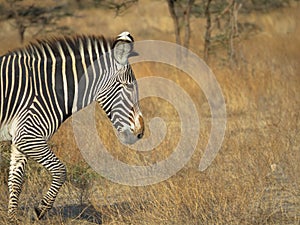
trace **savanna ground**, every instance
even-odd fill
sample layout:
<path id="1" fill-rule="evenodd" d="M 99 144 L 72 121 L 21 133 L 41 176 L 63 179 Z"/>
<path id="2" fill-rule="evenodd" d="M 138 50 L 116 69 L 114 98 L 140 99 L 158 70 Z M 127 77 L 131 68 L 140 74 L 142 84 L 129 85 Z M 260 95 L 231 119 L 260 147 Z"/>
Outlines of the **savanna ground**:
<path id="1" fill-rule="evenodd" d="M 226 101 L 227 115 L 227 128 L 222 148 L 213 163 L 203 172 L 198 171 L 198 163 L 207 144 L 210 131 L 210 112 L 206 98 L 199 87 L 186 75 L 169 66 L 152 63 L 141 63 L 133 66 L 137 78 L 153 75 L 158 75 L 173 80 L 186 90 L 196 104 L 200 120 L 200 134 L 198 144 L 194 155 L 185 167 L 169 179 L 154 185 L 139 187 L 128 186 L 114 183 L 95 173 L 84 161 L 76 145 L 72 129 L 72 121 L 68 120 L 59 130 L 50 141 L 53 150 L 68 167 L 68 178 L 48 216 L 43 221 L 34 221 L 33 216 L 33 206 L 37 204 L 49 186 L 50 178 L 47 172 L 34 162 L 29 161 L 22 193 L 20 199 L 19 217 L 22 224 L 300 224 L 300 218 L 300 150 L 300 28 L 299 3 L 267 13 L 253 13 L 240 19 L 257 24 L 259 29 L 242 38 L 238 45 L 239 59 L 237 65 L 230 66 L 222 49 L 216 49 L 209 63 L 222 89 Z M 113 36 L 124 30 L 129 30 L 137 40 L 154 39 L 173 41 L 172 22 L 167 14 L 166 4 L 154 1 L 143 1 L 117 18 L 114 13 L 96 9 L 79 10 L 76 17 L 63 19 L 62 23 L 79 33 L 102 34 Z M 167 122 L 168 133 L 162 144 L 151 152 L 136 152 L 122 146 L 114 135 L 110 123 L 99 109 L 96 113 L 99 133 L 104 143 L 114 157 L 130 164 L 142 165 L 156 162 L 167 158 L 180 137 L 180 125 L 175 109 L 169 104 L 161 100 L 148 98 L 141 101 L 141 107 L 147 123 L 151 118 L 159 116 Z M 7 215 L 8 192 L 7 187 L 7 178 L 9 162 L 9 143 L 2 143 L 1 149 L 0 204 L 0 224 L 8 224 Z M 0 53 L 20 46 L 17 34 L 10 21 L 0 22 Z M 191 50 L 202 56 L 204 22 L 200 19 L 192 18 Z M 30 29 L 24 40 L 31 41 Z M 162 17 L 152 17 L 153 10 Z M 149 135 L 149 128 L 145 135 Z"/>

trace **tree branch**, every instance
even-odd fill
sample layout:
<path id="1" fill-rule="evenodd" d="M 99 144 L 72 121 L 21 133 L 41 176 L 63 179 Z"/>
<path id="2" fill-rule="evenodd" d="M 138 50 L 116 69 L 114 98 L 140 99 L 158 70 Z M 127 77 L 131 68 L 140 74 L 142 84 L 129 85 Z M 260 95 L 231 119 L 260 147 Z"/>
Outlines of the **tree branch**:
<path id="1" fill-rule="evenodd" d="M 176 43 L 180 45 L 181 44 L 180 35 L 180 31 L 178 15 L 176 14 L 174 0 L 167 0 L 169 11 L 173 21 L 174 25 L 176 39 Z"/>

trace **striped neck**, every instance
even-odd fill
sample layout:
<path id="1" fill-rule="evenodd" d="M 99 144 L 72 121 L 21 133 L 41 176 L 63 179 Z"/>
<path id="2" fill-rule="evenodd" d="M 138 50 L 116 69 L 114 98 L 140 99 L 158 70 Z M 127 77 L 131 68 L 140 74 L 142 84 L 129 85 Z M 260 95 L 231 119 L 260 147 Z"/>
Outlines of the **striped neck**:
<path id="1" fill-rule="evenodd" d="M 88 36 L 78 36 L 71 38 L 54 39 L 50 41 L 41 41 L 30 45 L 22 51 L 23 55 L 30 57 L 31 61 L 27 64 L 32 70 L 34 88 L 36 96 L 46 95 L 43 85 L 46 83 L 51 85 L 47 90 L 53 93 L 53 97 L 58 106 L 59 113 L 62 121 L 63 121 L 74 113 L 88 105 L 96 99 L 96 96 L 111 78 L 117 69 L 117 64 L 112 56 L 112 40 L 107 40 L 102 37 Z"/>

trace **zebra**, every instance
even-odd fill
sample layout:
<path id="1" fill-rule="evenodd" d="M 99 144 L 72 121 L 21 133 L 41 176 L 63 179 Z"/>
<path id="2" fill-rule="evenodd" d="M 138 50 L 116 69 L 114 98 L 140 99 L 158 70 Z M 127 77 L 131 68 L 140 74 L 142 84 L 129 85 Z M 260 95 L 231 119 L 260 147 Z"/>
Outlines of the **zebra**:
<path id="1" fill-rule="evenodd" d="M 28 159 L 33 159 L 49 171 L 52 177 L 52 184 L 40 202 L 35 208 L 36 218 L 41 219 L 52 206 L 58 193 L 66 178 L 66 167 L 55 155 L 50 149 L 47 142 L 64 121 L 74 113 L 87 106 L 94 101 L 98 102 L 109 118 L 120 141 L 126 144 L 132 144 L 143 137 L 144 131 L 144 120 L 138 102 L 138 91 L 137 82 L 133 71 L 128 61 L 129 57 L 136 54 L 133 48 L 134 39 L 129 32 L 123 32 L 115 38 L 107 39 L 102 36 L 85 35 L 67 36 L 56 38 L 41 40 L 31 43 L 26 47 L 8 53 L 0 57 L 0 141 L 6 140 L 11 141 L 11 155 L 8 182 L 9 195 L 8 210 L 8 217 L 10 221 L 17 221 L 17 215 L 18 201 L 22 186 L 25 167 Z"/>

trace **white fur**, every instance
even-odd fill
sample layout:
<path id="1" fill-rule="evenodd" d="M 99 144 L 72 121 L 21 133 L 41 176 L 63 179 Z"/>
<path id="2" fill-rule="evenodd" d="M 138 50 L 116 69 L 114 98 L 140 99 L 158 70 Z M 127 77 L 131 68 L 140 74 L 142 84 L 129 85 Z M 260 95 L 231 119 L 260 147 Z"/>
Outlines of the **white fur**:
<path id="1" fill-rule="evenodd" d="M 122 33 L 118 35 L 118 40 L 130 41 L 131 43 L 132 39 L 130 37 L 130 33 L 127 31 L 126 31 L 122 32 Z"/>

